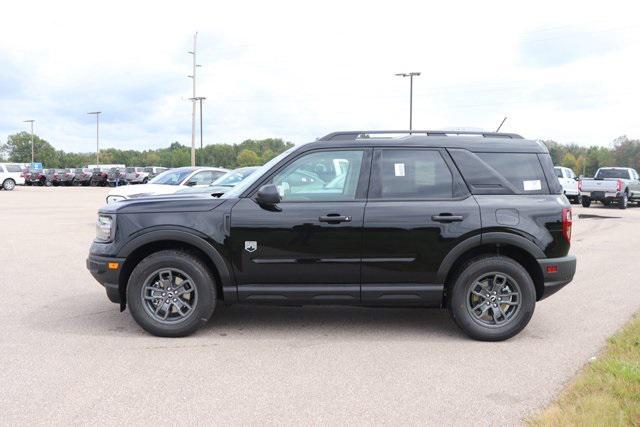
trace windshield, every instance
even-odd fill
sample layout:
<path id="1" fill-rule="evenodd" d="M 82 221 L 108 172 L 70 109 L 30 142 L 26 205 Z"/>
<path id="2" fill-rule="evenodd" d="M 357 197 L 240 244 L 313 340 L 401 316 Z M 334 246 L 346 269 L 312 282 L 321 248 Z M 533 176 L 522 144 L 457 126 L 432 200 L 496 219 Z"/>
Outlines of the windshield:
<path id="1" fill-rule="evenodd" d="M 216 180 L 210 185 L 214 186 L 225 186 L 232 187 L 236 185 L 242 181 L 258 169 L 257 167 L 249 167 L 247 168 L 242 168 L 231 171 L 225 174 Z"/>
<path id="2" fill-rule="evenodd" d="M 298 148 L 300 146 L 294 146 L 275 157 L 260 167 L 252 174 L 230 190 L 230 191 L 221 196 L 221 198 L 236 198 L 268 172 L 272 167 Z"/>
<path id="3" fill-rule="evenodd" d="M 172 170 L 166 171 L 158 175 L 148 182 L 151 184 L 172 185 L 178 185 L 193 171 L 189 169 L 178 169 L 176 170 Z"/>
<path id="4" fill-rule="evenodd" d="M 629 179 L 629 171 L 626 169 L 600 169 L 594 178 L 598 179 L 615 178 L 624 179 Z"/>

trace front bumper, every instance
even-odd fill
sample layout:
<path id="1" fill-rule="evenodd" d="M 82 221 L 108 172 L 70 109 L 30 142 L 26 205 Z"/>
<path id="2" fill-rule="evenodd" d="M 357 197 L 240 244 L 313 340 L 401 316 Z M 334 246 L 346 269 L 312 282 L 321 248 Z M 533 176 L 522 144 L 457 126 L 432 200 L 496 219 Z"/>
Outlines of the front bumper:
<path id="1" fill-rule="evenodd" d="M 541 268 L 543 274 L 544 284 L 544 288 L 543 293 L 540 299 L 543 299 L 553 294 L 572 281 L 574 275 L 576 270 L 576 263 L 577 263 L 575 255 L 569 255 L 564 257 L 556 258 L 538 259 L 537 261 Z"/>
<path id="2" fill-rule="evenodd" d="M 120 294 L 119 286 L 121 273 L 125 259 L 123 258 L 107 257 L 90 254 L 86 261 L 87 268 L 95 279 L 103 286 L 104 286 L 109 300 L 115 303 L 122 303 L 123 300 Z M 112 268 L 116 265 L 117 263 L 117 268 Z"/>

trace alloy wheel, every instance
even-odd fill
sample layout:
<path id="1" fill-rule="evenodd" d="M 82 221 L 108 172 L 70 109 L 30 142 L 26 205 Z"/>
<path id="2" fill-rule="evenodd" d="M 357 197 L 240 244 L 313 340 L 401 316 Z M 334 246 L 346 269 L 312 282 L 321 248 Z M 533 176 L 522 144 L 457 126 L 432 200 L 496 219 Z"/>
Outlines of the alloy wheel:
<path id="1" fill-rule="evenodd" d="M 185 320 L 192 315 L 198 302 L 197 297 L 197 291 L 193 279 L 188 275 L 184 271 L 172 268 L 165 268 L 156 271 L 149 275 L 141 289 L 143 306 L 147 314 L 156 321 L 165 324 L 177 323 Z"/>
<path id="2" fill-rule="evenodd" d="M 486 327 L 501 327 L 511 322 L 519 311 L 522 301 L 522 295 L 519 286 L 515 280 L 506 274 L 497 272 L 493 272 L 484 274 L 476 279 L 469 288 L 467 294 L 467 309 L 474 321 Z"/>

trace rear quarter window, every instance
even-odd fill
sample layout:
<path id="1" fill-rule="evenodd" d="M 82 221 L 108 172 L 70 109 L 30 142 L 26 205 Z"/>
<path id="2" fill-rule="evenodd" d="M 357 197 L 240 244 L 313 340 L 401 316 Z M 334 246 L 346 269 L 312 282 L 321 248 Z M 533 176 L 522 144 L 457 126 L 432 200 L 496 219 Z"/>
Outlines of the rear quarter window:
<path id="1" fill-rule="evenodd" d="M 449 150 L 473 194 L 548 194 L 557 192 L 555 185 L 551 192 L 547 181 L 551 179 L 560 186 L 555 174 L 552 163 L 549 168 L 549 176 L 546 176 L 542 163 L 547 160 L 541 158 L 535 153 L 481 152 L 473 153 L 467 150 L 459 149 Z"/>

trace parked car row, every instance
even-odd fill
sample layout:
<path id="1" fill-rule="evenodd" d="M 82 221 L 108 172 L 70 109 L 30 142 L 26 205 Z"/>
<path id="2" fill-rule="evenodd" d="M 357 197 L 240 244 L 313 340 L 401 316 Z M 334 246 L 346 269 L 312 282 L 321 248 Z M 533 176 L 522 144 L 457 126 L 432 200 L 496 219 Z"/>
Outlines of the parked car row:
<path id="1" fill-rule="evenodd" d="M 23 170 L 17 165 L 5 165 L 10 168 L 16 166 L 15 170 L 16 176 L 6 183 L 9 187 L 23 184 L 29 186 L 114 186 L 142 183 L 146 183 L 158 174 L 169 169 L 155 166 L 145 167 L 126 167 L 122 165 L 108 165 L 78 168 L 54 169 L 56 168 L 35 170 L 27 168 Z"/>
<path id="2" fill-rule="evenodd" d="M 570 168 L 556 166 L 555 171 L 559 181 L 563 188 L 565 196 L 573 203 L 580 203 L 584 207 L 589 207 L 593 201 L 601 202 L 605 207 L 615 203 L 620 209 L 626 209 L 631 202 L 640 207 L 640 176 L 635 169 L 624 167 L 605 167 L 599 168 L 593 178 L 577 177 Z"/>

